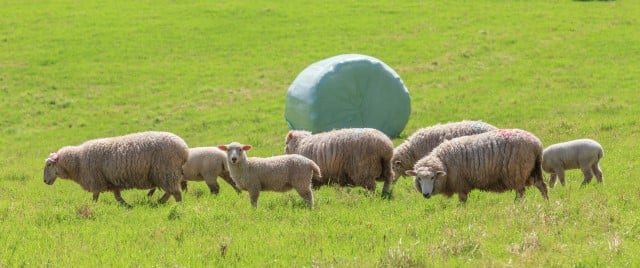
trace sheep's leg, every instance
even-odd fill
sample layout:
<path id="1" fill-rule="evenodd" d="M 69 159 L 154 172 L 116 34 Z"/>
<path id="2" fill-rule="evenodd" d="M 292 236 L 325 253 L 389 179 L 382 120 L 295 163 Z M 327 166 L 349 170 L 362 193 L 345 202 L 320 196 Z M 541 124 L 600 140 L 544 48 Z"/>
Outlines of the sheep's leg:
<path id="1" fill-rule="evenodd" d="M 566 185 L 565 178 L 565 176 L 564 169 L 560 168 L 561 169 L 556 169 L 558 178 L 559 178 L 561 185 L 564 186 Z"/>
<path id="2" fill-rule="evenodd" d="M 151 196 L 155 193 L 156 189 L 157 188 L 152 188 L 148 191 L 147 196 L 151 197 L 149 196 Z"/>
<path id="3" fill-rule="evenodd" d="M 92 198 L 94 202 L 97 202 L 100 194 L 100 192 L 94 192 Z"/>
<path id="4" fill-rule="evenodd" d="M 311 187 L 303 189 L 296 189 L 296 190 L 301 197 L 306 201 L 310 208 L 313 208 L 314 206 L 314 198 L 313 193 Z"/>
<path id="5" fill-rule="evenodd" d="M 233 187 L 236 192 L 238 193 L 242 192 L 241 191 L 234 181 L 233 181 L 231 177 L 226 176 L 222 176 L 223 180 Z"/>
<path id="6" fill-rule="evenodd" d="M 181 202 L 182 198 L 182 195 L 180 191 L 176 191 L 178 192 L 175 192 L 172 194 L 176 202 Z"/>
<path id="7" fill-rule="evenodd" d="M 385 179 L 383 187 L 382 192 L 383 197 L 389 197 L 391 196 L 391 192 L 390 188 L 392 183 L 391 178 Z"/>
<path id="8" fill-rule="evenodd" d="M 591 168 L 593 172 L 595 175 L 596 179 L 598 183 L 603 183 L 603 179 L 602 172 L 600 168 L 598 163 L 594 163 Z"/>
<path id="9" fill-rule="evenodd" d="M 361 186 L 370 192 L 375 192 L 376 184 L 376 183 L 375 179 L 369 179 L 365 178 Z"/>
<path id="10" fill-rule="evenodd" d="M 215 183 L 207 183 L 208 188 L 210 189 L 210 193 L 213 194 L 218 194 L 219 192 L 219 184 L 218 186 L 217 182 L 213 182 Z"/>
<path id="11" fill-rule="evenodd" d="M 525 188 L 523 187 L 521 187 L 516 189 L 516 200 L 520 199 L 524 199 L 525 195 Z"/>
<path id="12" fill-rule="evenodd" d="M 116 200 L 123 206 L 127 207 L 131 207 L 131 205 L 130 205 L 123 199 L 119 190 L 114 190 L 113 193 Z"/>
<path id="13" fill-rule="evenodd" d="M 467 200 L 468 193 L 462 192 L 458 192 L 459 203 L 460 202 L 465 203 Z"/>
<path id="14" fill-rule="evenodd" d="M 160 204 L 166 203 L 166 202 L 169 198 L 171 195 L 170 193 L 166 192 L 165 192 L 163 196 L 158 200 L 158 203 L 162 203 Z"/>
<path id="15" fill-rule="evenodd" d="M 181 190 L 183 191 L 187 191 L 187 182 L 188 181 L 184 180 L 180 182 Z"/>
<path id="16" fill-rule="evenodd" d="M 550 173 L 550 176 L 549 187 L 553 188 L 556 185 L 557 181 L 557 174 L 555 173 Z"/>
<path id="17" fill-rule="evenodd" d="M 537 180 L 534 185 L 538 188 L 542 195 L 545 200 L 548 200 L 548 194 L 547 187 L 543 180 Z"/>
<path id="18" fill-rule="evenodd" d="M 583 181 L 581 186 L 584 186 L 588 184 L 592 180 L 593 176 L 593 174 L 590 166 L 582 166 L 581 169 L 583 173 L 584 177 L 584 181 Z"/>
<path id="19" fill-rule="evenodd" d="M 260 191 L 255 189 L 250 189 L 249 192 L 251 204 L 254 208 L 257 208 L 257 203 L 259 196 Z"/>

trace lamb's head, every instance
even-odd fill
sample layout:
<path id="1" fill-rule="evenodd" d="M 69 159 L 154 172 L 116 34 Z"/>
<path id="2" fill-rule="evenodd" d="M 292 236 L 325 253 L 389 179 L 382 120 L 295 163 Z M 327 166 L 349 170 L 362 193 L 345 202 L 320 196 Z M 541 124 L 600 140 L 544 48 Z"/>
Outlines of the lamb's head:
<path id="1" fill-rule="evenodd" d="M 54 183 L 58 175 L 58 166 L 59 154 L 57 153 L 51 153 L 47 159 L 45 160 L 44 175 L 44 183 L 50 185 Z"/>
<path id="2" fill-rule="evenodd" d="M 437 185 L 444 179 L 446 175 L 446 171 L 436 170 L 430 167 L 419 167 L 418 169 L 405 171 L 405 173 L 410 176 L 414 176 L 414 185 L 415 189 L 421 193 L 425 198 L 429 198 L 434 194 L 438 193 L 437 189 Z"/>
<path id="3" fill-rule="evenodd" d="M 251 150 L 252 146 L 250 145 L 243 145 L 237 142 L 233 142 L 227 145 L 219 145 L 218 148 L 222 150 L 227 152 L 227 162 L 231 165 L 236 165 L 242 163 L 246 161 L 246 156 L 245 151 Z"/>
<path id="4" fill-rule="evenodd" d="M 293 130 L 288 133 L 285 139 L 285 153 L 288 154 L 293 154 L 297 153 L 298 148 L 299 144 L 300 141 L 305 138 L 312 135 L 312 133 L 308 131 Z"/>

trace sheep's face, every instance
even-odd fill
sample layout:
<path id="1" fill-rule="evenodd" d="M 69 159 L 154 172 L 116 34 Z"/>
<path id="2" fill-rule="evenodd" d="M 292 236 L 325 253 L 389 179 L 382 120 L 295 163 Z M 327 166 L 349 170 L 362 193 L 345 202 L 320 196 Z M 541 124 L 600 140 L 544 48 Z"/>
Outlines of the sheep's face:
<path id="1" fill-rule="evenodd" d="M 285 139 L 285 154 L 293 154 L 297 153 L 298 149 L 299 142 L 304 138 L 311 135 L 311 133 L 307 131 L 290 131 L 287 135 Z"/>
<path id="2" fill-rule="evenodd" d="M 395 182 L 402 176 L 407 175 L 403 172 L 406 170 L 403 165 L 403 164 L 400 160 L 396 160 L 394 155 L 394 157 L 392 159 L 392 169 L 394 173 L 394 182 Z"/>
<path id="3" fill-rule="evenodd" d="M 218 146 L 218 148 L 227 152 L 227 162 L 230 164 L 236 165 L 242 162 L 246 161 L 246 156 L 245 151 L 247 151 L 251 149 L 251 145 L 243 145 L 236 142 L 226 145 L 222 145 Z"/>
<path id="4" fill-rule="evenodd" d="M 421 193 L 425 198 L 429 198 L 433 195 L 437 193 L 437 184 L 447 174 L 443 171 L 437 171 L 431 168 L 427 167 L 423 167 L 415 170 L 409 170 L 404 173 L 410 176 L 414 176 L 414 185 L 415 189 Z"/>
<path id="5" fill-rule="evenodd" d="M 44 183 L 50 185 L 54 183 L 58 175 L 57 168 L 58 157 L 57 153 L 53 153 L 45 160 L 44 175 Z"/>

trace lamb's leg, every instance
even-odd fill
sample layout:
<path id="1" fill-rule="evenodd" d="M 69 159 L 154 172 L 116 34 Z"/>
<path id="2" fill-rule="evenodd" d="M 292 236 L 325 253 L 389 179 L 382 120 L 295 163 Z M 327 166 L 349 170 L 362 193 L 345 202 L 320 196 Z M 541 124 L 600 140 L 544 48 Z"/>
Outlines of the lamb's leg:
<path id="1" fill-rule="evenodd" d="M 516 200 L 520 199 L 524 199 L 525 192 L 525 188 L 523 187 L 521 187 L 516 189 Z"/>
<path id="2" fill-rule="evenodd" d="M 188 181 L 184 180 L 180 182 L 181 190 L 183 191 L 187 191 L 187 182 Z"/>
<path id="3" fill-rule="evenodd" d="M 252 190 L 249 190 L 250 200 L 252 207 L 257 208 L 257 203 L 259 196 L 259 190 L 254 189 L 250 189 Z"/>
<path id="4" fill-rule="evenodd" d="M 555 169 L 558 177 L 562 186 L 565 186 L 566 184 L 565 180 L 565 176 L 564 169 L 560 168 L 559 169 Z"/>
<path id="5" fill-rule="evenodd" d="M 121 196 L 121 194 L 119 190 L 114 190 L 113 193 L 116 200 L 123 206 L 127 207 L 131 207 Z"/>
<path id="6" fill-rule="evenodd" d="M 237 193 L 241 193 L 241 190 L 239 188 L 230 176 L 221 176 L 221 178 L 230 185 L 232 186 Z"/>
<path id="7" fill-rule="evenodd" d="M 391 196 L 391 192 L 390 188 L 392 183 L 393 178 L 387 178 L 384 182 L 384 183 L 382 191 L 382 196 L 385 197 L 389 197 Z"/>
<path id="8" fill-rule="evenodd" d="M 375 192 L 376 184 L 376 183 L 375 179 L 373 179 L 365 178 L 362 183 L 361 186 L 370 192 Z"/>
<path id="9" fill-rule="evenodd" d="M 170 198 L 171 194 L 167 192 L 165 192 L 163 196 L 158 200 L 158 204 L 159 203 L 161 204 L 166 203 L 166 201 Z"/>
<path id="10" fill-rule="evenodd" d="M 591 166 L 592 170 L 595 175 L 596 179 L 598 183 L 603 183 L 603 179 L 602 172 L 600 168 L 598 163 L 596 163 Z"/>
<path id="11" fill-rule="evenodd" d="M 549 187 L 553 188 L 556 185 L 557 181 L 557 174 L 555 173 L 550 173 L 550 176 Z"/>
<path id="12" fill-rule="evenodd" d="M 219 192 L 219 186 L 217 182 L 211 183 L 207 182 L 207 185 L 210 190 L 210 193 L 213 194 L 218 194 Z"/>
<path id="13" fill-rule="evenodd" d="M 313 193 L 311 187 L 307 187 L 309 188 L 297 189 L 296 190 L 301 197 L 306 201 L 310 208 L 313 208 L 314 206 L 314 198 Z"/>
<path id="14" fill-rule="evenodd" d="M 94 192 L 92 198 L 94 202 L 97 202 L 100 194 L 100 192 Z"/>
<path id="15" fill-rule="evenodd" d="M 584 177 L 584 181 L 583 181 L 581 186 L 585 186 L 586 185 L 590 182 L 593 177 L 593 174 L 590 166 L 582 166 L 581 169 L 583 173 Z"/>
<path id="16" fill-rule="evenodd" d="M 173 193 L 172 194 L 176 202 L 181 202 L 182 198 L 181 192 L 179 191 L 177 191 Z"/>

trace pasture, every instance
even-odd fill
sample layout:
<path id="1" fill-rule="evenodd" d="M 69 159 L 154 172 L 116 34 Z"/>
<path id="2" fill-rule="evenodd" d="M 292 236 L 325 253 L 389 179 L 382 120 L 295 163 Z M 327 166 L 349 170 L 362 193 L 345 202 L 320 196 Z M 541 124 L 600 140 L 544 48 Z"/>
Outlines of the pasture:
<path id="1" fill-rule="evenodd" d="M 640 213 L 639 160 L 640 4 L 633 1 L 512 1 L 490 0 L 466 1 L 133 1 L 0 1 L 0 267 L 84 267 L 88 266 L 167 267 L 433 267 L 454 266 L 639 267 Z M 380 198 L 381 182 L 373 195 L 360 188 L 323 187 L 314 192 L 317 207 L 310 211 L 295 192 L 261 194 L 258 209 L 252 209 L 247 193 L 236 194 L 222 179 L 220 195 L 212 196 L 204 183 L 190 183 L 181 203 L 157 204 L 157 196 L 147 199 L 145 190 L 127 190 L 122 195 L 134 208 L 120 207 L 111 194 L 103 194 L 97 203 L 74 182 L 58 179 L 52 187 L 43 183 L 44 158 L 62 146 L 79 144 L 86 140 L 148 130 L 170 131 L 180 136 L 192 147 L 225 144 L 235 140 L 255 146 L 248 156 L 282 155 L 287 128 L 283 115 L 286 89 L 300 71 L 313 62 L 346 52 L 374 56 L 392 67 L 402 78 L 412 97 L 412 115 L 402 135 L 394 140 L 395 146 L 417 129 L 442 122 L 478 119 L 503 128 L 521 128 L 536 134 L 545 145 L 580 138 L 599 140 L 605 151 L 601 164 L 605 183 L 579 187 L 583 177 L 579 170 L 567 171 L 567 186 L 550 189 L 547 203 L 535 188 L 528 188 L 525 201 L 514 201 L 515 194 L 472 191 L 466 204 L 439 195 L 427 200 L 414 190 L 411 178 L 402 178 L 394 185 L 392 199 Z"/>

